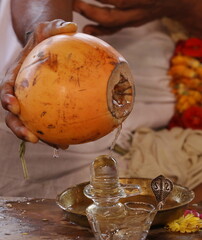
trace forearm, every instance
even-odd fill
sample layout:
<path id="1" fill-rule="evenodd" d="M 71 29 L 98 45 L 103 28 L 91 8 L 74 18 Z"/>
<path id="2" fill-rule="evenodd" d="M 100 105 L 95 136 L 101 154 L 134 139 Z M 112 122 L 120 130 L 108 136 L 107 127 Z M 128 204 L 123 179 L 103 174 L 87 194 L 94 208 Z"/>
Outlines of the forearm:
<path id="1" fill-rule="evenodd" d="M 187 30 L 191 36 L 202 37 L 202 13 L 202 0 L 127 0 L 129 1 L 118 0 L 114 1 L 110 0 L 95 0 L 115 5 L 113 8 L 107 7 L 101 7 L 79 0 L 74 0 L 74 10 L 78 12 L 98 24 L 93 25 L 89 25 L 83 30 L 86 32 L 95 35 L 102 35 L 111 34 L 116 32 L 126 27 L 130 27 L 132 26 L 137 27 L 154 20 L 159 19 L 166 17 L 179 21 Z"/>
<path id="2" fill-rule="evenodd" d="M 20 42 L 24 45 L 25 45 L 26 41 L 26 33 L 29 32 L 33 31 L 33 30 L 37 23 L 54 20 L 55 19 L 62 19 L 66 21 L 72 21 L 72 0 L 16 0 L 11 0 L 11 10 L 13 27 L 16 34 Z"/>

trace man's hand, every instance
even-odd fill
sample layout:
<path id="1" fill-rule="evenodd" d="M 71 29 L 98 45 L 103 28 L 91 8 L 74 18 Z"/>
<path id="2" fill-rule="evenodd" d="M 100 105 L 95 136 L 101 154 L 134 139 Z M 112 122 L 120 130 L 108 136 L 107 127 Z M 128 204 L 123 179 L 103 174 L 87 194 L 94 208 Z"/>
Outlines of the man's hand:
<path id="1" fill-rule="evenodd" d="M 0 97 L 2 105 L 8 112 L 5 120 L 7 125 L 14 133 L 17 137 L 23 140 L 28 141 L 35 143 L 40 139 L 36 136 L 25 127 L 17 116 L 20 112 L 20 107 L 18 101 L 15 96 L 14 91 L 15 80 L 22 64 L 24 60 L 31 50 L 38 44 L 45 39 L 58 34 L 65 33 L 73 33 L 77 31 L 77 25 L 70 22 L 66 22 L 62 20 L 54 20 L 49 22 L 45 22 L 38 24 L 33 33 L 30 33 L 28 41 L 15 62 L 9 69 L 0 87 Z"/>
<path id="2" fill-rule="evenodd" d="M 151 21 L 165 17 L 169 17 L 179 21 L 190 31 L 197 36 L 200 35 L 201 37 L 201 25 L 200 23 L 202 19 L 201 11 L 202 11 L 202 0 L 177 0 L 179 1 L 173 0 L 94 0 L 100 3 L 109 4 L 102 7 L 86 3 L 81 0 L 75 0 L 74 5 L 74 10 L 78 12 L 86 17 L 91 20 L 97 23 L 99 25 L 89 25 L 84 28 L 84 32 L 94 35 L 101 35 L 110 34 L 118 31 L 123 28 L 128 27 L 135 27 L 140 26 Z"/>

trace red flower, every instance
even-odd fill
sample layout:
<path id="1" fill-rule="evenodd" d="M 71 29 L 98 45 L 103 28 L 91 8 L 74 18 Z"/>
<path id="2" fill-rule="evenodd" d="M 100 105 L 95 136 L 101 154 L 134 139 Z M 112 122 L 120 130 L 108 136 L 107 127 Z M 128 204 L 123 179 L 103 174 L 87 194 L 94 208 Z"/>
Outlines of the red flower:
<path id="1" fill-rule="evenodd" d="M 202 219 L 202 214 L 201 214 L 195 210 L 185 210 L 184 215 L 185 216 L 189 214 L 192 214 L 196 217 L 198 217 Z"/>
<path id="2" fill-rule="evenodd" d="M 190 38 L 187 40 L 182 40 L 177 43 L 175 51 L 175 54 L 179 54 L 179 53 L 183 55 L 189 56 L 191 57 L 202 58 L 202 40 L 200 39 L 194 38 Z"/>
<path id="3" fill-rule="evenodd" d="M 183 112 L 182 117 L 182 123 L 185 128 L 199 129 L 202 130 L 202 107 L 197 106 L 193 106 L 189 108 Z"/>
<path id="4" fill-rule="evenodd" d="M 168 129 L 171 129 L 175 127 L 182 127 L 183 128 L 184 127 L 181 119 L 181 115 L 178 113 L 176 113 L 171 119 L 168 125 Z"/>

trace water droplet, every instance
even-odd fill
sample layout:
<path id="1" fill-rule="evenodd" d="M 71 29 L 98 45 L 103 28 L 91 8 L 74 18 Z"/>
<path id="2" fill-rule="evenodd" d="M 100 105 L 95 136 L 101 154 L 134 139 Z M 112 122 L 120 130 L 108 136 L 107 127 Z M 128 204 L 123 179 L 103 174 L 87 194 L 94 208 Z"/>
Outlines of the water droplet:
<path id="1" fill-rule="evenodd" d="M 53 158 L 59 158 L 59 150 L 55 148 L 54 147 L 53 154 Z"/>

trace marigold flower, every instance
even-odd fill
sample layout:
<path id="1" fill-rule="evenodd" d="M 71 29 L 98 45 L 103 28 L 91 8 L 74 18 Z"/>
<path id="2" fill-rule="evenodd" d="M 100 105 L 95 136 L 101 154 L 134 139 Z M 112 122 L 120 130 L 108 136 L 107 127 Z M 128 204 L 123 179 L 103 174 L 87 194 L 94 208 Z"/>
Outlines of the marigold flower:
<path id="1" fill-rule="evenodd" d="M 186 87 L 187 88 L 193 90 L 199 91 L 200 87 L 202 87 L 202 80 L 201 80 L 198 78 L 194 78 L 190 79 L 186 78 L 182 78 L 180 82 L 181 83 L 185 85 Z"/>
<path id="2" fill-rule="evenodd" d="M 169 75 L 170 75 L 176 78 L 183 77 L 193 78 L 196 77 L 197 74 L 196 71 L 184 65 L 175 65 L 171 67 L 169 71 Z"/>
<path id="3" fill-rule="evenodd" d="M 181 113 L 187 109 L 194 105 L 196 105 L 197 101 L 196 99 L 188 95 L 183 95 L 179 96 L 179 97 L 176 104 L 176 110 Z"/>
<path id="4" fill-rule="evenodd" d="M 167 224 L 167 229 L 173 232 L 190 233 L 196 232 L 199 231 L 202 227 L 202 221 L 199 217 L 195 217 L 193 213 L 190 213 L 185 216 L 180 217 L 180 218 L 173 221 Z"/>
<path id="5" fill-rule="evenodd" d="M 187 91 L 187 86 L 183 83 L 179 83 L 178 85 L 178 89 L 177 94 L 180 95 L 184 95 Z"/>
<path id="6" fill-rule="evenodd" d="M 190 90 L 188 93 L 188 95 L 195 99 L 197 103 L 198 101 L 199 103 L 199 105 L 202 101 L 202 93 L 198 92 L 199 91 Z"/>
<path id="7" fill-rule="evenodd" d="M 201 79 L 202 77 L 202 66 L 201 66 L 197 68 L 196 69 L 196 73 Z"/>
<path id="8" fill-rule="evenodd" d="M 171 59 L 171 63 L 174 65 L 184 65 L 188 66 L 192 68 L 198 68 L 200 65 L 200 61 L 199 61 L 194 58 L 186 56 L 181 55 L 177 55 L 175 56 Z"/>

